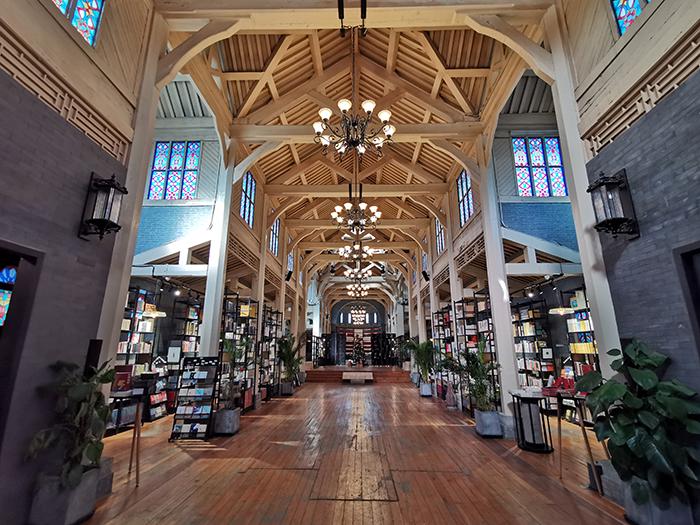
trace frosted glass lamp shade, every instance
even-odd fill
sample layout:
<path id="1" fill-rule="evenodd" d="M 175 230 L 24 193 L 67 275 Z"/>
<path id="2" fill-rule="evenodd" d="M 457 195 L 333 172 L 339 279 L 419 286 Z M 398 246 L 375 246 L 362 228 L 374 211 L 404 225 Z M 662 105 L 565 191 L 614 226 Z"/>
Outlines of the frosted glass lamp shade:
<path id="1" fill-rule="evenodd" d="M 369 99 L 363 102 L 361 106 L 363 110 L 367 113 L 371 113 L 374 109 L 376 105 L 376 101 Z"/>
<path id="2" fill-rule="evenodd" d="M 342 99 L 338 101 L 338 107 L 341 112 L 346 112 L 350 110 L 352 106 L 352 104 L 350 100 L 346 99 Z"/>

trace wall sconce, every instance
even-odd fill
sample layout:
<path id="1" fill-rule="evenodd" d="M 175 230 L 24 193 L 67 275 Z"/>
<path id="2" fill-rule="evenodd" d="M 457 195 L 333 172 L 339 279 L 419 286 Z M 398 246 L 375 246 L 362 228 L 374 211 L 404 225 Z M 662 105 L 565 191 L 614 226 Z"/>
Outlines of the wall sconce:
<path id="1" fill-rule="evenodd" d="M 123 195 L 128 194 L 127 189 L 119 184 L 114 174 L 108 179 L 97 177 L 93 171 L 91 175 L 88 192 L 83 210 L 82 220 L 79 231 L 79 237 L 87 241 L 87 235 L 98 235 L 101 240 L 106 234 L 119 231 L 122 227 L 118 224 Z"/>
<path id="2" fill-rule="evenodd" d="M 597 231 L 609 233 L 615 236 L 622 234 L 638 237 L 639 231 L 625 168 L 610 176 L 602 174 L 588 187 L 587 192 L 591 193 L 595 215 L 597 221 L 594 227 Z"/>

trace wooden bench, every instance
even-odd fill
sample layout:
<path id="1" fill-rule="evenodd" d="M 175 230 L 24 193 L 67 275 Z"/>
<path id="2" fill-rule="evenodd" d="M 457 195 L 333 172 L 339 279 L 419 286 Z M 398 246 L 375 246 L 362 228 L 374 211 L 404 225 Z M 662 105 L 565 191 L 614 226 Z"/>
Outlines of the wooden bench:
<path id="1" fill-rule="evenodd" d="M 366 382 L 373 382 L 374 378 L 372 372 L 347 371 L 342 373 L 342 378 L 343 382 L 348 381 L 352 384 L 363 384 Z"/>

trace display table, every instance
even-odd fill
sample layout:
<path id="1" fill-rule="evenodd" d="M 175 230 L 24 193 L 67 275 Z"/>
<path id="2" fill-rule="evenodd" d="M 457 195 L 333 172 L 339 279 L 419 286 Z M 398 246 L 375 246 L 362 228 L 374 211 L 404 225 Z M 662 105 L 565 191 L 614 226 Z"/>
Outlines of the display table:
<path id="1" fill-rule="evenodd" d="M 521 390 L 509 392 L 513 399 L 516 436 L 519 448 L 532 452 L 543 453 L 553 453 L 550 424 L 544 412 L 548 407 L 547 399 L 541 392 Z"/>
<path id="2" fill-rule="evenodd" d="M 373 372 L 365 372 L 345 371 L 342 375 L 342 381 L 348 381 L 354 384 L 363 384 L 368 381 L 373 382 Z"/>

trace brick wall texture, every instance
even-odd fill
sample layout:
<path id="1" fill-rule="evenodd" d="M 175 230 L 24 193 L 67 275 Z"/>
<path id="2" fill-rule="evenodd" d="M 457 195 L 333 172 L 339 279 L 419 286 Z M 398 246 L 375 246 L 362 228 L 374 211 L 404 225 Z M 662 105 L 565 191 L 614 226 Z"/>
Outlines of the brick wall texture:
<path id="1" fill-rule="evenodd" d="M 578 251 L 578 247 L 570 203 L 534 202 L 512 203 L 503 202 L 501 206 L 501 216 L 503 224 L 508 228 L 522 232 L 572 249 Z"/>
<path id="2" fill-rule="evenodd" d="M 626 169 L 641 234 L 640 238 L 632 241 L 601 234 L 604 257 L 621 337 L 644 340 L 671 357 L 673 361 L 669 374 L 700 390 L 700 341 L 694 340 L 688 308 L 683 298 L 682 281 L 674 260 L 673 250 L 700 240 L 700 92 L 700 74 L 696 73 L 681 86 L 588 163 L 588 175 L 591 180 L 602 171 L 610 175 L 622 168 Z"/>
<path id="3" fill-rule="evenodd" d="M 170 243 L 181 237 L 207 230 L 211 222 L 213 206 L 164 206 L 144 206 L 142 210 L 135 251 L 138 254 L 155 247 Z"/>

